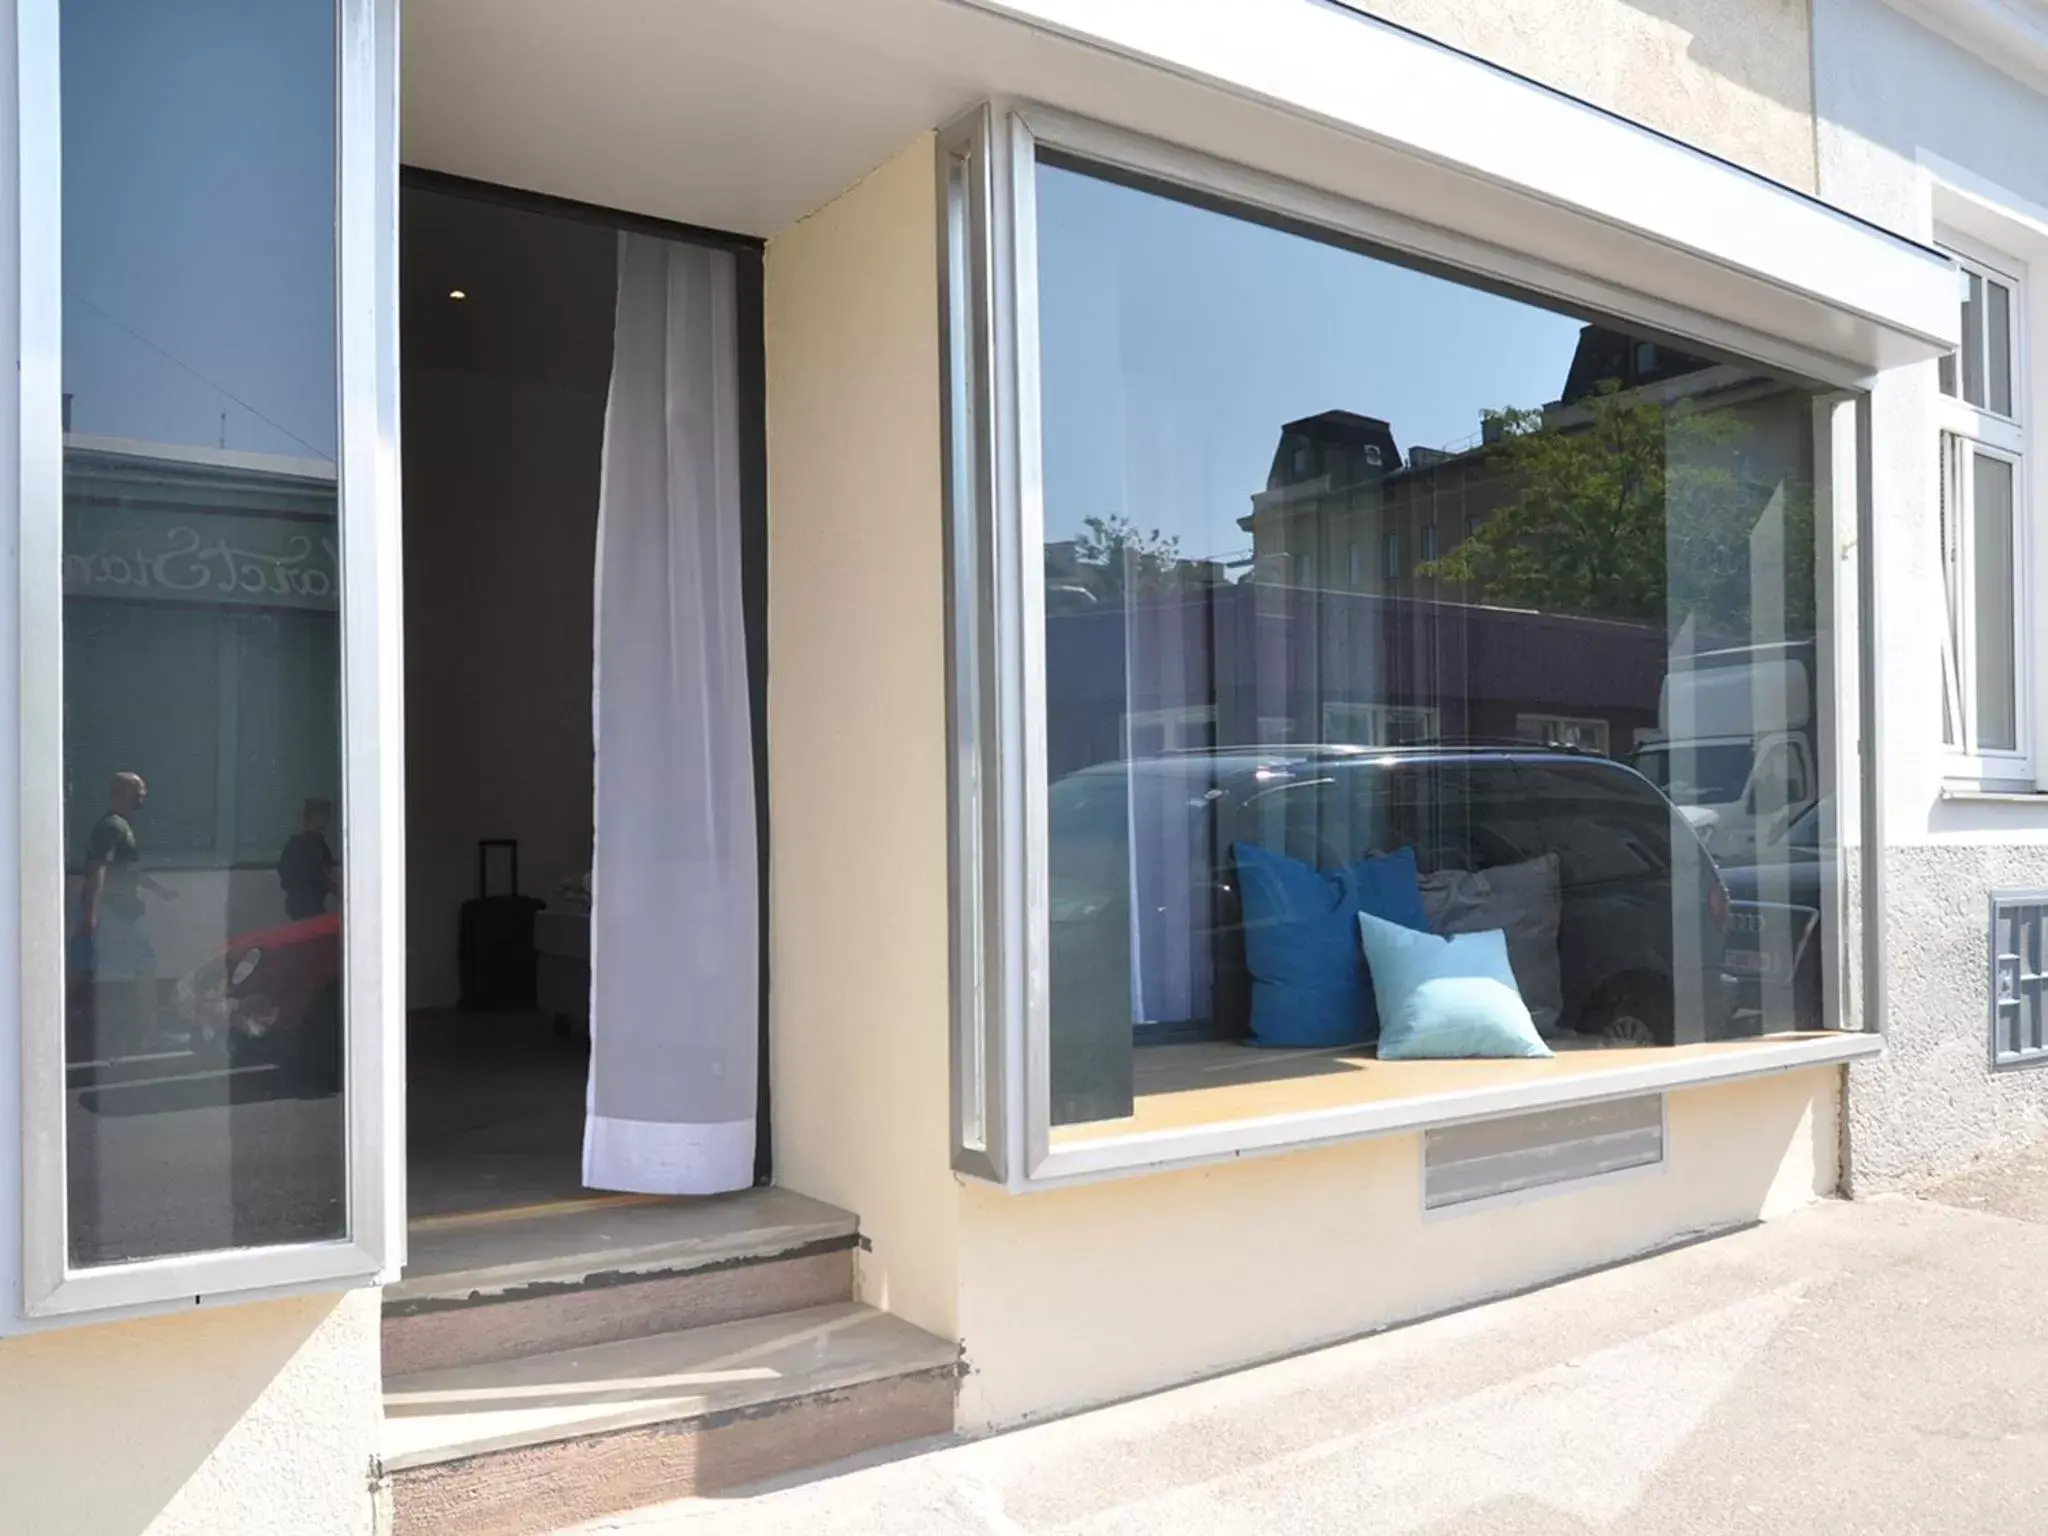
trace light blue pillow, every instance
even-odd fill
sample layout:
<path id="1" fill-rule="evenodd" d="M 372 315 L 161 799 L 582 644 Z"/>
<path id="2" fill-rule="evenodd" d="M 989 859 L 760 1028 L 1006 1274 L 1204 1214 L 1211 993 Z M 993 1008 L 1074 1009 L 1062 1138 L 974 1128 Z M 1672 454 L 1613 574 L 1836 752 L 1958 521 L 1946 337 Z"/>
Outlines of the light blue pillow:
<path id="1" fill-rule="evenodd" d="M 1539 1058 L 1553 1055 L 1539 1035 L 1517 985 L 1501 929 L 1446 936 L 1418 932 L 1361 911 L 1358 918 L 1365 959 L 1376 997 L 1381 1028 L 1378 1053 L 1381 1060 L 1465 1058 Z"/>

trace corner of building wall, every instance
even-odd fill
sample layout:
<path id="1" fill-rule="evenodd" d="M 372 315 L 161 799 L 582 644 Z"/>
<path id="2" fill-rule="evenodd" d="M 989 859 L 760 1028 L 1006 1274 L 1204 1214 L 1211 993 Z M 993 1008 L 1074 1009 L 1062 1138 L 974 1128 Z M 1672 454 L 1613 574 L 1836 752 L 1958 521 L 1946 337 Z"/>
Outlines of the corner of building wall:
<path id="1" fill-rule="evenodd" d="M 1824 126 L 1820 106 L 1822 95 L 1819 30 L 1815 0 L 1802 0 L 1800 8 L 1805 20 L 1804 28 L 1807 45 L 1807 77 L 1809 109 L 1807 115 L 1808 136 L 1812 157 L 1812 173 L 1810 182 L 1804 189 L 1818 196 L 1825 197 L 1823 185 L 1824 143 Z"/>
<path id="2" fill-rule="evenodd" d="M 771 823 L 770 1063 L 777 1182 L 850 1211 L 861 1221 L 860 1297 L 933 1332 L 955 1337 L 958 1202 L 949 1162 L 950 1007 L 937 245 L 932 135 L 925 133 L 828 204 L 769 240 L 764 261 L 769 553 L 769 794 Z"/>
<path id="3" fill-rule="evenodd" d="M 1856 1158 L 1856 1144 L 1850 1107 L 1854 1066 L 1845 1064 L 1842 1069 L 1838 1086 L 1836 1125 L 1837 1196 L 1849 1200 L 1863 1198 L 1864 1191 L 1859 1182 Z"/>
<path id="4" fill-rule="evenodd" d="M 1784 1163 L 1759 1216 L 1766 1221 L 1802 1209 L 1820 1199 L 1841 1198 L 1845 1189 L 1846 1067 L 1834 1066 L 1812 1073 L 1800 1133 L 1788 1147 Z"/>

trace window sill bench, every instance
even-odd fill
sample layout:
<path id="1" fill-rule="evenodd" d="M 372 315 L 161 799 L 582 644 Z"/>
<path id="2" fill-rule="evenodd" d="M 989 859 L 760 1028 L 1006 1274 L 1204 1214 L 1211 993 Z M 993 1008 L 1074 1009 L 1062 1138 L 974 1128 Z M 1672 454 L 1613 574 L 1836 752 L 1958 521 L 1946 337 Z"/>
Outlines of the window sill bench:
<path id="1" fill-rule="evenodd" d="M 1229 1043 L 1155 1047 L 1140 1052 L 1134 1113 L 1127 1118 L 1054 1128 L 1048 1156 L 1032 1180 L 1033 1186 L 1069 1183 L 1268 1154 L 1570 1105 L 1844 1064 L 1882 1053 L 1883 1039 L 1875 1034 L 1812 1033 L 1665 1047 L 1562 1050 L 1551 1059 L 1380 1062 L 1369 1054 L 1342 1051 L 1264 1052 Z"/>

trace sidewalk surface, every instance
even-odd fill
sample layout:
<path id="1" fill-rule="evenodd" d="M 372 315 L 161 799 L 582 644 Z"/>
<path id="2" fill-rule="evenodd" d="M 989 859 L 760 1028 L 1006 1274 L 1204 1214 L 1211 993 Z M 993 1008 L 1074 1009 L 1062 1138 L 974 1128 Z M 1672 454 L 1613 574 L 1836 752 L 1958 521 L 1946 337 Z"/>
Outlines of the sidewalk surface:
<path id="1" fill-rule="evenodd" d="M 916 1536 L 925 1532 L 1006 1536 L 1269 1536 L 1284 1533 L 1564 1536 L 1568 1533 L 1957 1533 L 2037 1536 L 2048 1531 L 2048 1147 L 1911 1197 L 1822 1205 L 1781 1221 L 1383 1335 L 1022 1431 L 829 1470 L 788 1486 L 643 1510 L 581 1529 L 646 1536 Z"/>

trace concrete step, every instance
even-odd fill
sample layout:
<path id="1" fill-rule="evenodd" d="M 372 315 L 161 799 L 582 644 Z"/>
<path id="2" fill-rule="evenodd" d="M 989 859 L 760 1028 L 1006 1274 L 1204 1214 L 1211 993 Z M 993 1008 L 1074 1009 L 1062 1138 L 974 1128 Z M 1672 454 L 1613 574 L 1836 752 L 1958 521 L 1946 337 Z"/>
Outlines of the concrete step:
<path id="1" fill-rule="evenodd" d="M 713 1492 L 885 1446 L 951 1432 L 958 1370 L 957 1347 L 859 1303 L 839 1304 L 499 1362 L 386 1379 L 384 1469 L 395 1536 L 532 1536 L 649 1503 Z"/>
<path id="2" fill-rule="evenodd" d="M 547 1353 L 845 1301 L 852 1297 L 856 1221 L 850 1214 L 785 1190 L 770 1188 L 705 1199 L 604 1198 L 531 1210 L 414 1223 L 404 1279 L 384 1291 L 383 1347 L 386 1378 Z"/>

